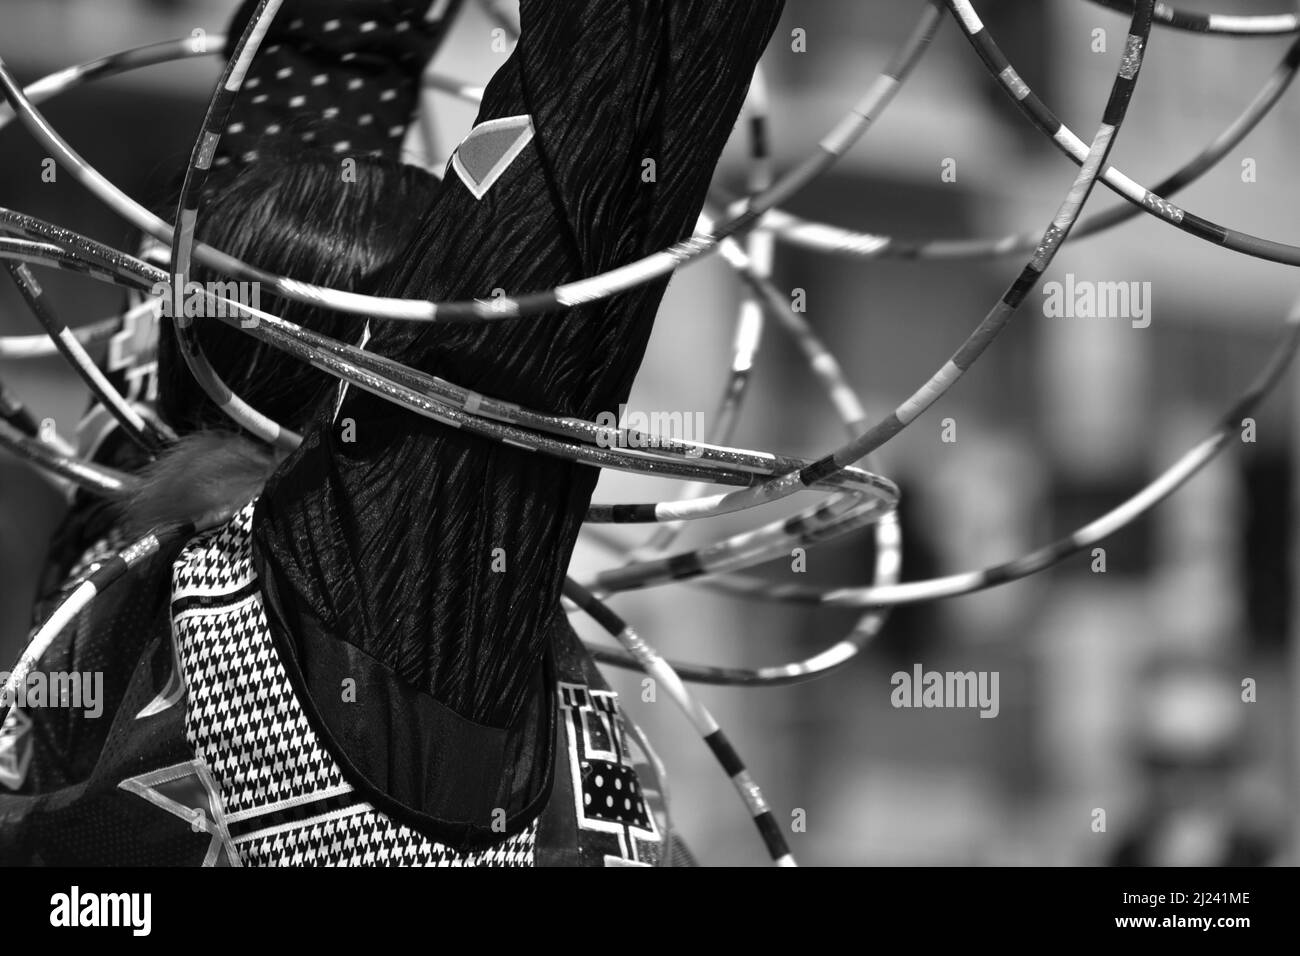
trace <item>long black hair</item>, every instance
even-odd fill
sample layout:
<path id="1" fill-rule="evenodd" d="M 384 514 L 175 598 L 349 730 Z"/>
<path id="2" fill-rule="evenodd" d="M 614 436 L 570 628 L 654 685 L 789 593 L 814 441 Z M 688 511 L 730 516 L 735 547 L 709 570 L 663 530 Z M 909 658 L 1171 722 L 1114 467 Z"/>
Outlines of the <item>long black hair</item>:
<path id="1" fill-rule="evenodd" d="M 412 213 L 426 207 L 438 182 L 423 169 L 388 159 L 343 157 L 321 150 L 278 156 L 272 153 L 217 182 L 202 207 L 196 233 L 200 240 L 272 273 L 303 281 L 365 294 L 376 291 L 411 238 L 417 221 Z M 197 336 L 211 364 L 236 394 L 282 425 L 301 432 L 322 400 L 332 395 L 337 380 L 211 317 L 196 320 Z M 206 430 L 232 431 L 234 423 L 207 397 L 186 367 L 172 322 L 163 320 L 159 344 L 159 414 L 180 435 Z M 259 308 L 320 333 L 354 343 L 359 339 L 365 319 L 266 295 L 260 297 Z M 195 282 L 223 281 L 227 278 L 196 264 L 191 277 Z"/>
<path id="2" fill-rule="evenodd" d="M 343 157 L 321 150 L 299 150 L 283 156 L 267 150 L 265 158 L 215 180 L 202 207 L 196 233 L 202 241 L 274 274 L 363 294 L 376 291 L 399 260 L 415 228 L 411 212 L 428 204 L 438 182 L 424 170 L 389 159 Z M 178 443 L 140 471 L 141 484 L 119 511 L 126 530 L 138 533 L 159 525 L 235 510 L 257 495 L 279 460 L 272 450 L 240 433 L 234 422 L 209 398 L 187 368 L 171 318 L 161 320 L 158 351 L 158 413 L 179 437 Z M 205 354 L 221 378 L 251 406 L 287 428 L 302 432 L 318 409 L 332 401 L 337 380 L 212 317 L 198 317 L 194 328 Z M 259 293 L 257 307 L 317 332 L 355 344 L 361 335 L 364 319 Z M 227 279 L 196 263 L 191 279 L 202 284 Z"/>

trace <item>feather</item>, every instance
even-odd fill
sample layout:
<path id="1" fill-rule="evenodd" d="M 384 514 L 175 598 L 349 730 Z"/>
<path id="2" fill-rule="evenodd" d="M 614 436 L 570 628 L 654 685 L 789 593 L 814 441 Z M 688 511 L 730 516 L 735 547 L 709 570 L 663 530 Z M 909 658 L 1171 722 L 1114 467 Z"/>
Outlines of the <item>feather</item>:
<path id="1" fill-rule="evenodd" d="M 122 520 L 131 535 L 136 536 L 161 525 L 190 521 L 200 528 L 211 527 L 224 521 L 258 495 L 278 463 L 278 457 L 265 447 L 233 432 L 203 431 L 184 436 L 139 473 L 141 482 L 122 505 Z"/>

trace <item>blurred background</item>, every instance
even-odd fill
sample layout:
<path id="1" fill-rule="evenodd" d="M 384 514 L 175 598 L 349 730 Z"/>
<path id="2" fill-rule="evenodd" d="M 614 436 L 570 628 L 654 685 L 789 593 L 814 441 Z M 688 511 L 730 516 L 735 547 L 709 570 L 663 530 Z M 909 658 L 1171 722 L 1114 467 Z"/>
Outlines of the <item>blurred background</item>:
<path id="1" fill-rule="evenodd" d="M 1238 442 L 1154 513 L 1105 542 L 1105 572 L 1086 553 L 1034 578 L 973 596 L 899 610 L 859 659 L 822 681 L 778 689 L 697 688 L 754 772 L 803 864 L 1293 864 L 1300 793 L 1297 621 L 1292 605 L 1300 388 L 1290 376 L 1255 414 L 1254 442 Z M 1236 256 L 1145 218 L 1063 248 L 1046 280 L 1151 282 L 1150 326 L 1115 318 L 1046 317 L 1042 292 L 1034 293 L 998 342 L 950 394 L 883 450 L 873 465 L 903 486 L 904 580 L 970 570 L 1008 560 L 1081 526 L 1125 499 L 1207 433 L 1268 358 L 1298 289 L 1287 268 Z M 907 238 L 998 236 L 1046 227 L 1077 170 L 1012 108 L 950 21 L 915 74 L 863 143 L 788 208 L 815 221 Z M 778 247 L 776 285 L 806 291 L 807 318 L 829 344 L 874 417 L 888 412 L 942 364 L 1020 270 L 1023 258 L 918 262 L 837 258 Z M 918 0 L 791 0 L 764 62 L 772 94 L 771 147 L 782 170 L 807 154 L 877 75 L 921 12 Z M 1224 39 L 1157 29 L 1113 162 L 1141 183 L 1154 184 L 1195 155 L 1245 107 L 1286 52 L 1288 39 Z M 85 86 L 46 105 L 46 116 L 90 161 L 139 201 L 156 202 L 188 155 L 219 65 L 207 57 Z M 613 606 L 668 656 L 751 667 L 806 657 L 846 636 L 859 614 L 731 598 L 681 584 L 618 597 Z M 1122 48 L 1128 18 L 1081 0 L 979 3 L 985 21 L 1023 77 L 1086 142 L 1096 128 Z M 25 84 L 74 63 L 156 40 L 223 31 L 235 0 L 6 0 L 0 10 L 0 54 Z M 724 265 L 711 258 L 674 278 L 631 403 L 633 409 L 713 416 L 725 377 L 740 289 Z M 643 702 L 639 676 L 613 673 L 613 683 L 666 762 L 679 829 L 705 864 L 761 864 L 766 855 L 719 766 L 664 694 Z M 1186 209 L 1257 235 L 1300 244 L 1295 154 L 1300 145 L 1300 103 L 1293 91 L 1223 163 L 1178 197 Z M 777 327 L 768 327 L 735 445 L 814 457 L 843 442 L 843 430 L 799 353 Z M 0 455 L 0 653 L 14 660 L 30 625 L 30 603 L 45 545 L 62 512 L 60 493 L 22 464 Z M 42 153 L 15 123 L 0 133 L 0 203 L 121 246 L 134 234 L 65 175 L 42 181 Z M 891 674 L 924 670 L 997 672 L 1001 704 L 995 720 L 968 709 L 894 709 Z M 56 359 L 0 363 L 0 378 L 70 435 L 87 399 L 71 372 Z M 757 570 L 775 582 L 841 587 L 869 583 L 875 553 L 869 533 L 810 550 L 804 572 L 785 559 Z M 490 20 L 472 3 L 432 68 L 482 84 L 500 61 Z M 121 308 L 115 289 L 42 271 L 62 310 L 89 323 Z M 430 93 L 437 169 L 472 124 L 475 109 Z M 596 500 L 641 501 L 673 497 L 680 489 L 660 481 L 607 472 Z M 32 334 L 37 326 L 9 287 L 0 289 L 0 334 Z M 694 546 L 757 523 L 754 514 L 693 526 L 681 540 Z M 717 173 L 733 192 L 745 188 L 742 126 Z M 573 568 L 580 579 L 611 563 L 608 551 L 583 542 Z M 1221 3 L 1227 13 L 1288 13 L 1285 0 Z M 804 497 L 762 512 L 763 521 L 808 504 Z M 1089 212 L 1120 201 L 1098 188 Z M 1214 3 L 1184 0 L 1182 9 L 1210 12 Z M 623 531 L 629 547 L 649 534 Z"/>

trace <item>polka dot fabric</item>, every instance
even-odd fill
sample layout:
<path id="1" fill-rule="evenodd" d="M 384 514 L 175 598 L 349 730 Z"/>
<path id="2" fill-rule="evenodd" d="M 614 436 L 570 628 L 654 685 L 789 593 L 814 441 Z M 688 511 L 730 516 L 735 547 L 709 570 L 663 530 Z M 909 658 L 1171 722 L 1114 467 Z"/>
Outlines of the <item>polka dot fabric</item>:
<path id="1" fill-rule="evenodd" d="M 417 110 L 422 70 L 442 42 L 463 0 L 287 0 L 277 15 L 246 78 L 215 156 L 214 169 L 232 169 L 251 163 L 264 154 L 285 153 L 303 146 L 327 148 L 344 157 L 396 155 Z M 258 3 L 250 0 L 235 15 L 228 31 L 232 45 L 242 33 Z"/>

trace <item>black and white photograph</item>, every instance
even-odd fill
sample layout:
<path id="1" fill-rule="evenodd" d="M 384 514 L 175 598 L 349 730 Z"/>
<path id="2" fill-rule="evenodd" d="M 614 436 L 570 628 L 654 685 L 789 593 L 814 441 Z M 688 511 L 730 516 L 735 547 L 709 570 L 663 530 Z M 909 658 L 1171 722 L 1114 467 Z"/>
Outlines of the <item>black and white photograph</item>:
<path id="1" fill-rule="evenodd" d="M 1011 941 L 1050 909 L 1056 932 L 1235 945 L 1284 924 L 1275 875 L 1300 861 L 1300 372 L 1300 4 L 1287 0 L 361 0 L 0 0 L 0 862 L 15 893 L 13 932 L 97 931 L 86 940 L 183 939 L 196 893 L 244 894 L 271 915 L 316 899 L 456 898 L 409 868 L 651 867 L 856 869 L 872 920 L 933 919 L 960 886 L 1006 903 L 965 902 Z M 756 874 L 728 889 L 669 881 L 660 920 L 708 909 L 716 926 L 782 922 L 743 897 L 813 889 Z M 303 870 L 386 868 L 380 883 Z M 183 874 L 206 868 L 276 868 L 296 875 Z"/>

